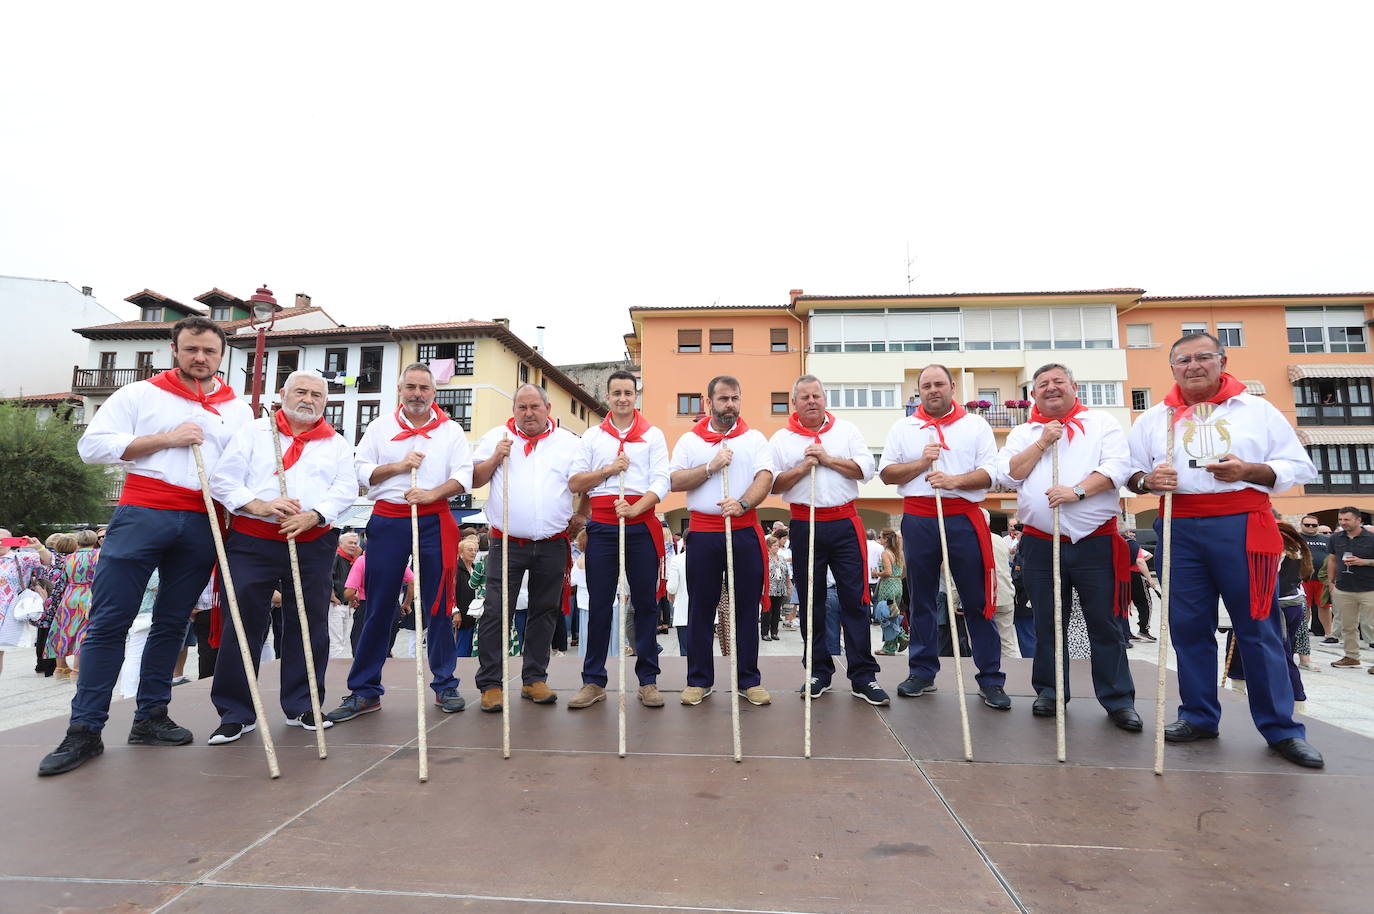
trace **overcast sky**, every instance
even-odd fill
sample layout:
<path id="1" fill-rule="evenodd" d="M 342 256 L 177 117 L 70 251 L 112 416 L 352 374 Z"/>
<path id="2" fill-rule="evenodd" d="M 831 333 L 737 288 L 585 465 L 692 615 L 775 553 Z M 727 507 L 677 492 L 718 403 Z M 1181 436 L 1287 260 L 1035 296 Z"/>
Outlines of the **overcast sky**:
<path id="1" fill-rule="evenodd" d="M 301 290 L 345 324 L 398 323 L 504 316 L 532 343 L 534 324 L 546 323 L 548 356 L 560 363 L 619 357 L 630 305 L 783 304 L 790 287 L 821 295 L 905 292 L 909 242 L 917 291 L 1006 291 L 1138 286 L 1157 294 L 1374 290 L 1374 144 L 1370 4 L 1280 3 L 754 3 L 278 3 L 27 3 L 8 8 L 0 64 L 0 272 L 94 286 L 101 301 L 132 317 L 122 298 L 147 286 L 184 302 L 215 285 L 246 298 L 264 280 L 284 302 Z"/>

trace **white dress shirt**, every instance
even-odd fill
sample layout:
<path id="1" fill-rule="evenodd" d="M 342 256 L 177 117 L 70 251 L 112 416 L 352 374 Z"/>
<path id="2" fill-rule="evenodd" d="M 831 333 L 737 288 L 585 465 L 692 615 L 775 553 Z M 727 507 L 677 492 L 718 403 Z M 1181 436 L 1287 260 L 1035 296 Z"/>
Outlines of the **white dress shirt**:
<path id="1" fill-rule="evenodd" d="M 816 468 L 816 507 L 835 507 L 854 501 L 858 496 L 859 482 L 871 479 L 875 471 L 875 462 L 856 425 L 848 420 L 838 419 L 830 430 L 821 436 L 821 445 L 831 457 L 854 460 L 862 472 L 861 480 L 855 480 L 823 465 Z M 779 473 L 792 469 L 804 459 L 804 451 L 816 440 L 814 435 L 803 436 L 784 428 L 776 432 L 770 440 L 773 461 Z M 809 505 L 811 496 L 810 476 L 809 472 L 780 496 L 790 504 Z"/>
<path id="2" fill-rule="evenodd" d="M 941 427 L 949 450 L 941 449 L 937 470 L 956 476 L 984 469 L 993 482 L 997 479 L 995 438 L 987 421 L 976 414 L 968 413 L 953 423 Z M 925 421 L 912 415 L 897 421 L 890 430 L 884 448 L 880 469 L 921 459 L 926 445 L 940 439 L 934 428 L 922 429 Z M 934 497 L 937 491 L 927 482 L 926 473 L 921 474 L 896 488 L 903 497 L 921 496 Z M 958 496 L 973 502 L 981 502 L 986 496 L 987 489 L 962 489 L 958 490 L 942 490 L 942 497 Z"/>
<path id="3" fill-rule="evenodd" d="M 472 490 L 473 462 L 471 451 L 460 424 L 451 420 L 443 422 L 427 433 L 429 437 L 414 435 L 398 441 L 392 439 L 402 431 L 402 421 L 407 428 L 414 428 L 402 410 L 399 421 L 395 412 L 377 416 L 369 425 L 356 451 L 355 467 L 358 484 L 367 487 L 367 497 L 372 500 L 404 503 L 404 493 L 411 488 L 410 473 L 405 472 L 391 476 L 375 484 L 368 483 L 372 473 L 378 466 L 398 462 L 414 450 L 426 455 L 417 471 L 417 486 L 424 489 L 434 489 L 451 479 L 461 484 L 465 493 Z"/>
<path id="4" fill-rule="evenodd" d="M 524 451 L 525 440 L 514 434 L 503 424 L 488 431 L 479 441 L 473 459 L 480 463 L 492 456 L 498 442 L 507 436 L 512 439 L 509 461 L 511 475 L 509 485 L 508 527 L 502 527 L 503 510 L 502 489 L 506 465 L 503 460 L 490 479 L 488 499 L 484 509 L 490 523 L 510 536 L 533 540 L 547 539 L 566 530 L 571 517 L 573 496 L 568 487 L 573 465 L 581 446 L 581 438 L 559 426 L 547 437 L 540 440 L 528 456 Z"/>
<path id="5" fill-rule="evenodd" d="M 1121 511 L 1118 489 L 1131 475 L 1129 454 L 1125 434 L 1116 419 L 1105 411 L 1091 409 L 1076 416 L 1083 424 L 1083 431 L 1076 430 L 1070 443 L 1067 426 L 1059 442 L 1059 483 L 1071 487 L 1080 483 L 1093 471 L 1111 479 L 1112 488 L 1060 507 L 1061 534 L 1075 544 Z M 1017 513 L 1022 521 L 1047 533 L 1052 533 L 1053 517 L 1046 492 L 1052 485 L 1052 459 L 1049 451 L 1043 453 L 1024 481 L 1014 480 L 1010 474 L 1010 460 L 1040 438 L 1044 423 L 1025 423 L 1014 428 L 1009 434 L 1006 444 L 997 455 L 997 478 L 1007 487 L 1018 491 Z"/>
<path id="6" fill-rule="evenodd" d="M 672 626 L 681 627 L 688 625 L 689 593 L 686 581 L 685 558 L 685 550 L 681 550 L 668 562 L 667 573 L 667 592 L 673 596 Z"/>
<path id="7" fill-rule="evenodd" d="M 753 483 L 758 471 L 765 470 L 775 472 L 772 449 L 764 435 L 756 429 L 750 429 L 742 434 L 713 445 L 708 443 L 694 432 L 690 431 L 680 437 L 673 450 L 670 471 L 691 469 L 708 463 L 722 447 L 727 445 L 735 453 L 729 466 L 730 496 L 739 500 Z M 689 510 L 703 514 L 721 515 L 722 511 L 717 503 L 725 497 L 722 485 L 722 468 L 700 485 L 685 494 Z"/>
<path id="8" fill-rule="evenodd" d="M 653 491 L 662 500 L 667 496 L 670 486 L 666 440 L 662 430 L 652 427 L 643 434 L 644 441 L 625 444 L 625 453 L 631 463 L 625 473 L 625 492 L 627 496 L 641 496 Z M 615 461 L 620 446 L 618 438 L 594 425 L 581 436 L 579 448 L 571 470 L 571 475 L 597 470 Z M 588 496 L 620 495 L 619 475 L 613 475 L 589 491 Z"/>
<path id="9" fill-rule="evenodd" d="M 291 445 L 292 439 L 276 430 L 275 418 L 256 419 L 239 432 L 229 444 L 210 479 L 212 495 L 236 515 L 244 515 L 243 506 L 254 499 L 270 501 L 280 496 L 272 434 L 279 435 L 283 457 Z M 306 442 L 300 457 L 285 473 L 288 496 L 299 501 L 303 511 L 317 510 L 331 526 L 352 506 L 358 494 L 358 483 L 353 462 L 353 448 L 336 432 L 331 438 Z M 273 518 L 257 518 L 269 522 L 278 522 Z"/>
<path id="10" fill-rule="evenodd" d="M 78 453 L 86 464 L 107 464 L 124 466 L 131 472 L 185 488 L 199 490 L 200 484 L 194 456 L 190 447 L 167 448 L 130 460 L 124 460 L 121 455 L 136 438 L 168 432 L 188 420 L 197 423 L 205 433 L 201 449 L 207 473 L 213 471 L 223 451 L 238 429 L 250 422 L 252 417 L 249 405 L 239 399 L 213 404 L 219 415 L 202 407 L 197 401 L 183 398 L 157 387 L 149 381 L 139 381 L 116 390 L 95 414 L 78 444 Z"/>
<path id="11" fill-rule="evenodd" d="M 1317 471 L 1289 422 L 1280 411 L 1264 398 L 1241 393 L 1217 405 L 1206 421 L 1214 427 L 1204 433 L 1193 432 L 1192 441 L 1184 443 L 1185 433 L 1194 428 L 1189 418 L 1176 423 L 1173 466 L 1178 474 L 1178 494 L 1217 493 L 1252 488 L 1268 493 L 1277 493 L 1316 479 Z M 1168 408 L 1161 402 L 1144 412 L 1134 423 L 1129 435 L 1131 471 L 1150 472 L 1165 459 Z M 1272 488 L 1246 481 L 1222 482 L 1201 467 L 1189 467 L 1189 460 L 1230 453 L 1247 462 L 1263 463 L 1273 468 L 1276 478 Z"/>

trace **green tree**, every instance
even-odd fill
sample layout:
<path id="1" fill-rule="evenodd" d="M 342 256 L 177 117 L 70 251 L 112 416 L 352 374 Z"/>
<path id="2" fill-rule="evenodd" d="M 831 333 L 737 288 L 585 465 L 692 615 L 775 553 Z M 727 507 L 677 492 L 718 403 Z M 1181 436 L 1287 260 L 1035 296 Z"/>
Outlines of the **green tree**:
<path id="1" fill-rule="evenodd" d="M 61 418 L 51 417 L 41 420 L 38 410 L 0 403 L 0 526 L 6 526 L 16 535 L 39 535 L 66 524 L 104 522 L 110 514 L 105 497 L 111 479 L 104 467 L 84 465 L 77 453 L 78 430 Z"/>

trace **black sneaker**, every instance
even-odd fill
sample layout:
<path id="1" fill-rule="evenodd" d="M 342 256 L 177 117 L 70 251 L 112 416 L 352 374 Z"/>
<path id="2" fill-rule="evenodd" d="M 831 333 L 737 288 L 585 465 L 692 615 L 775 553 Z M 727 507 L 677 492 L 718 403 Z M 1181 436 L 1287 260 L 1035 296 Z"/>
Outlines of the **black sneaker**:
<path id="1" fill-rule="evenodd" d="M 211 745 L 220 745 L 230 743 L 238 740 L 245 734 L 253 731 L 257 728 L 255 723 L 242 724 L 236 723 L 223 723 L 214 731 L 207 741 Z"/>
<path id="2" fill-rule="evenodd" d="M 890 706 L 890 697 L 875 680 L 865 683 L 853 683 L 851 687 L 851 695 L 861 699 L 874 706 Z"/>
<path id="3" fill-rule="evenodd" d="M 1337 644 L 1341 643 L 1341 640 L 1335 637 L 1329 637 L 1324 638 L 1321 643 L 1326 644 Z"/>
<path id="4" fill-rule="evenodd" d="M 443 690 L 436 696 L 435 703 L 443 712 L 448 713 L 461 712 L 467 705 L 456 687 Z"/>
<path id="5" fill-rule="evenodd" d="M 45 756 L 40 763 L 37 774 L 41 777 L 60 774 L 74 769 L 104 752 L 100 731 L 91 729 L 84 725 L 72 723 L 69 727 L 66 735 L 57 748 Z"/>
<path id="6" fill-rule="evenodd" d="M 149 718 L 134 721 L 127 743 L 137 745 L 170 746 L 179 746 L 193 743 L 194 737 L 190 730 L 179 726 L 168 717 L 166 707 L 155 708 Z"/>
<path id="7" fill-rule="evenodd" d="M 311 731 L 318 729 L 315 723 L 315 719 L 312 711 L 307 710 L 299 715 L 292 717 L 287 717 L 286 722 L 287 726 L 300 727 L 306 730 Z M 329 729 L 334 725 L 332 720 L 326 715 L 323 721 L 323 729 Z"/>
<path id="8" fill-rule="evenodd" d="M 809 681 L 811 699 L 815 700 L 831 689 L 831 683 L 828 681 L 823 682 L 817 677 L 812 677 Z M 804 684 L 797 689 L 799 697 L 805 700 L 808 684 Z"/>
<path id="9" fill-rule="evenodd" d="M 362 714 L 374 712 L 380 710 L 381 704 L 380 698 L 368 699 L 355 694 L 350 694 L 343 699 L 339 707 L 325 715 L 327 720 L 335 723 L 350 720 Z"/>
<path id="10" fill-rule="evenodd" d="M 931 681 L 912 675 L 906 678 L 897 688 L 898 694 L 903 697 L 917 697 L 925 693 L 937 691 L 937 686 Z"/>
<path id="11" fill-rule="evenodd" d="M 985 705 L 991 708 L 999 710 L 1010 710 L 1012 703 L 1002 686 L 991 685 L 980 687 L 979 693 Z"/>

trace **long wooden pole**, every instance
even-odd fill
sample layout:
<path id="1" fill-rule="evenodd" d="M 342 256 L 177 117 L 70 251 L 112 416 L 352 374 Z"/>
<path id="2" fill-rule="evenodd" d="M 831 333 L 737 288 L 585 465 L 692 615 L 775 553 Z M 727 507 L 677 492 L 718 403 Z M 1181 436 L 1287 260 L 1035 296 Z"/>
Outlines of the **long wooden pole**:
<path id="1" fill-rule="evenodd" d="M 1161 776 L 1164 772 L 1164 753 L 1165 705 L 1167 681 L 1167 662 L 1170 631 L 1169 626 L 1170 604 L 1173 491 L 1166 491 L 1163 498 L 1163 517 L 1161 525 L 1160 594 L 1162 607 L 1159 613 L 1160 628 L 1158 644 L 1158 657 L 1155 740 L 1155 755 L 1154 774 Z M 1175 433 L 1173 408 L 1166 408 L 1166 446 L 1165 463 L 1172 466 Z"/>
<path id="2" fill-rule="evenodd" d="M 412 605 L 412 612 L 415 618 L 415 658 L 417 706 L 417 730 L 419 773 L 419 782 L 424 783 L 428 781 L 427 731 L 425 713 L 425 623 L 424 616 L 426 609 L 421 582 L 420 552 L 418 522 L 418 505 L 410 503 L 410 514 L 412 541 L 412 564 L 415 596 Z M 418 488 L 418 469 L 411 468 L 411 488 Z"/>
<path id="3" fill-rule="evenodd" d="M 1063 615 L 1061 573 L 1061 509 L 1057 506 L 1053 510 L 1052 555 L 1053 621 L 1054 635 L 1056 746 L 1058 762 L 1066 762 L 1065 709 L 1064 695 L 1065 683 L 1064 670 Z M 1057 439 L 1052 446 L 1052 486 L 1059 486 L 1059 443 Z"/>
<path id="4" fill-rule="evenodd" d="M 502 616 L 502 641 L 501 645 L 502 663 L 502 750 L 504 760 L 511 757 L 509 719 L 510 697 L 507 693 L 509 684 L 509 636 L 510 614 L 509 565 L 508 557 L 509 537 L 509 484 L 510 458 L 508 454 L 502 465 L 502 515 L 501 528 L 503 536 L 501 556 Z"/>
<path id="5" fill-rule="evenodd" d="M 808 567 L 806 603 L 807 607 L 805 648 L 804 725 L 804 758 L 811 758 L 812 730 L 812 687 L 814 642 L 816 637 L 814 603 L 816 570 L 815 527 L 817 468 L 813 465 L 810 469 L 810 495 L 808 541 Z"/>
<path id="6" fill-rule="evenodd" d="M 965 689 L 956 613 L 954 609 L 955 588 L 952 577 L 942 495 L 936 491 L 935 498 L 937 513 L 937 520 L 942 558 L 942 567 L 947 599 L 947 609 L 956 679 L 957 695 L 960 718 L 965 761 L 973 761 L 970 726 L 966 702 Z M 932 471 L 938 467 L 938 459 L 931 464 Z"/>
<path id="7" fill-rule="evenodd" d="M 732 543 L 732 517 L 725 515 L 725 544 L 727 563 L 727 572 L 728 636 L 730 657 L 728 662 L 731 691 L 731 713 L 734 761 L 738 763 L 742 761 L 741 733 L 738 700 L 738 647 L 736 627 L 737 616 L 733 550 Z M 722 486 L 724 499 L 730 498 L 729 465 L 722 467 Z"/>
<path id="8" fill-rule="evenodd" d="M 617 633 L 619 641 L 618 660 L 619 695 L 618 700 L 618 756 L 624 758 L 626 754 L 626 647 L 628 633 L 626 605 L 629 591 L 626 568 L 626 525 L 624 516 L 618 515 L 618 561 L 617 600 L 620 622 Z M 621 472 L 619 484 L 619 499 L 624 500 L 625 482 L 624 473 Z"/>

